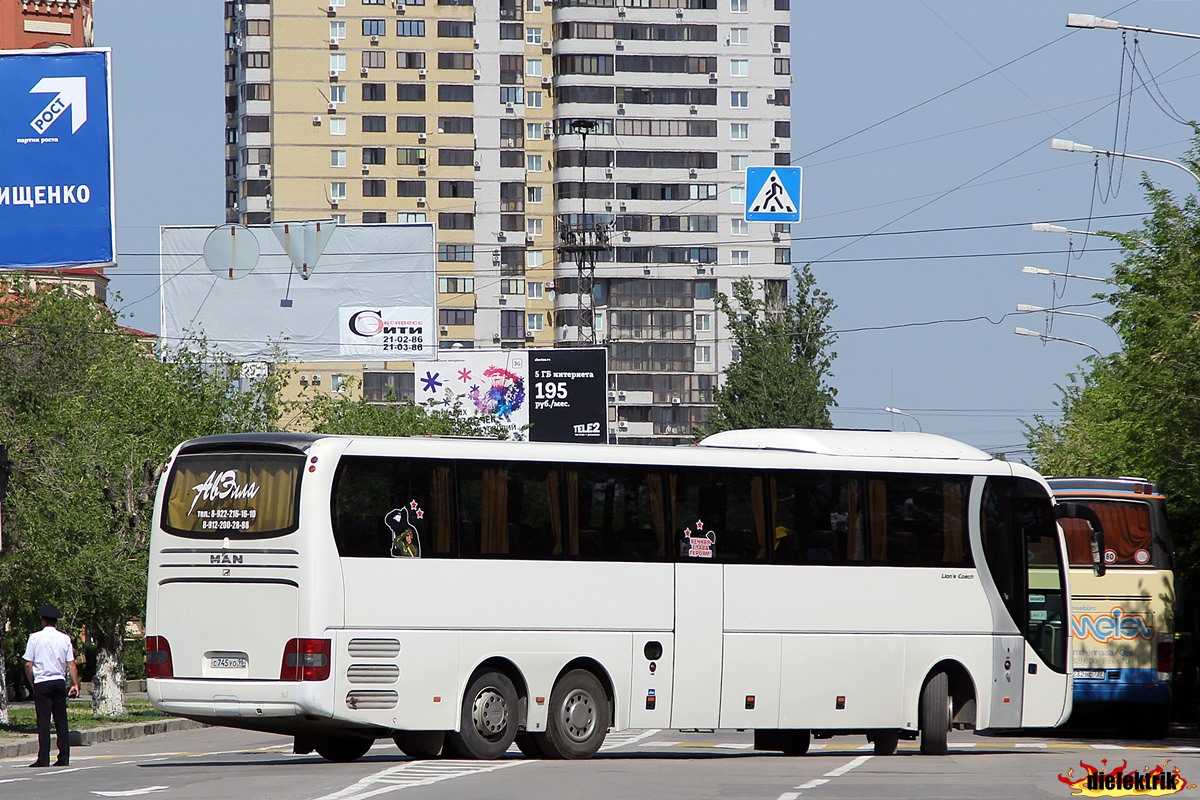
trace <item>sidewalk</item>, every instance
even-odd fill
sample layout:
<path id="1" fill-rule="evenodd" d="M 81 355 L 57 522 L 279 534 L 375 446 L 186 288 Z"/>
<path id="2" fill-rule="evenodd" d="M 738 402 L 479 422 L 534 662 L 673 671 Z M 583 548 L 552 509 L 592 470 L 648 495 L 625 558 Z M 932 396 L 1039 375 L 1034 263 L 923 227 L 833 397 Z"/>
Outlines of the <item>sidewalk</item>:
<path id="1" fill-rule="evenodd" d="M 127 740 L 145 736 L 206 727 L 201 723 L 179 718 L 166 718 L 147 722 L 119 723 L 113 725 L 70 731 L 70 740 L 72 747 L 85 746 L 107 742 Z M 13 758 L 37 754 L 38 746 L 36 734 L 18 736 L 0 743 L 0 759 Z M 145 681 L 133 681 L 126 685 L 126 697 L 145 697 Z M 73 700 L 70 704 L 90 703 L 91 685 L 84 683 L 82 687 L 81 700 Z M 32 701 L 16 701 L 10 703 L 10 708 L 32 705 Z"/>

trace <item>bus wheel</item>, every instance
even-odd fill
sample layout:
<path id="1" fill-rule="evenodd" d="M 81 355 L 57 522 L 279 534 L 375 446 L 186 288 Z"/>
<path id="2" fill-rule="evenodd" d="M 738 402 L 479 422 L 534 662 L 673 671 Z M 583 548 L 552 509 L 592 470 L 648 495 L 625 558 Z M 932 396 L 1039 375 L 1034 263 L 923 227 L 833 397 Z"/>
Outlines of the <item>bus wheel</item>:
<path id="1" fill-rule="evenodd" d="M 545 741 L 547 735 L 543 733 L 523 732 L 516 735 L 515 743 L 522 754 L 531 759 L 541 759 L 554 757 L 547 749 Z"/>
<path id="2" fill-rule="evenodd" d="M 352 762 L 360 758 L 368 752 L 374 743 L 373 739 L 362 737 L 324 737 L 314 741 L 314 748 L 319 755 L 332 762 L 343 763 Z"/>
<path id="3" fill-rule="evenodd" d="M 606 692 L 598 680 L 591 672 L 584 670 L 573 670 L 565 675 L 555 686 L 551 694 L 547 732 L 544 742 L 546 751 L 554 757 L 568 759 L 583 759 L 591 757 L 598 751 L 606 736 L 610 717 L 609 705 Z"/>
<path id="4" fill-rule="evenodd" d="M 927 755 L 945 755 L 948 751 L 948 736 L 951 720 L 951 702 L 948 689 L 948 675 L 944 672 L 937 672 L 930 677 L 921 692 L 919 721 L 920 735 L 920 753 Z"/>
<path id="5" fill-rule="evenodd" d="M 868 738 L 874 745 L 873 755 L 885 756 L 894 755 L 897 750 L 899 739 L 899 731 L 892 730 L 874 731 Z"/>
<path id="6" fill-rule="evenodd" d="M 420 760 L 438 758 L 443 754 L 445 739 L 445 733 L 441 731 L 405 731 L 394 736 L 393 740 L 402 753 L 413 759 Z"/>
<path id="7" fill-rule="evenodd" d="M 809 749 L 811 740 L 811 734 L 807 729 L 780 730 L 781 736 L 780 740 L 781 750 L 785 756 L 794 757 L 806 755 Z"/>
<path id="8" fill-rule="evenodd" d="M 447 733 L 447 744 L 462 757 L 478 759 L 495 759 L 507 751 L 514 741 L 517 730 L 517 693 L 511 680 L 503 673 L 488 670 L 479 674 L 471 681 L 464 696 L 460 719 L 460 731 Z"/>

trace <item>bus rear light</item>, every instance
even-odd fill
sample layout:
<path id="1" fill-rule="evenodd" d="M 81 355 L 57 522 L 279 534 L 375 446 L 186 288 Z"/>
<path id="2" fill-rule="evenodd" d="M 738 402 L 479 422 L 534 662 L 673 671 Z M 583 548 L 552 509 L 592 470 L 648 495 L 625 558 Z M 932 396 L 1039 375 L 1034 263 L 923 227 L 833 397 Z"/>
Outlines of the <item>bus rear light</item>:
<path id="1" fill-rule="evenodd" d="M 285 647 L 279 680 L 290 681 L 326 681 L 331 675 L 331 639 L 297 638 L 289 641 Z"/>
<path id="2" fill-rule="evenodd" d="M 1169 680 L 1173 672 L 1174 643 L 1169 634 L 1159 634 L 1157 645 L 1157 670 L 1160 674 L 1160 680 Z"/>
<path id="3" fill-rule="evenodd" d="M 147 636 L 145 642 L 145 664 L 147 678 L 173 678 L 173 665 L 169 643 L 165 637 L 159 636 Z"/>

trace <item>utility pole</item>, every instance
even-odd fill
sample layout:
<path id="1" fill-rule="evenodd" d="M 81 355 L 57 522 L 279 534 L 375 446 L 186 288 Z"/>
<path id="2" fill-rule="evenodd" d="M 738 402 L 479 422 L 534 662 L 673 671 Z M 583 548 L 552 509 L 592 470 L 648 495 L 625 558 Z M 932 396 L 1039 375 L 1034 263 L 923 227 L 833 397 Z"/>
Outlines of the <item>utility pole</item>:
<path id="1" fill-rule="evenodd" d="M 558 250 L 560 261 L 575 260 L 577 264 L 578 297 L 577 304 L 577 346 L 596 345 L 595 320 L 594 280 L 596 253 L 611 248 L 610 236 L 611 228 L 609 224 L 599 224 L 587 216 L 586 203 L 588 190 L 587 177 L 587 135 L 598 126 L 595 120 L 577 119 L 572 121 L 571 129 L 582 136 L 582 162 L 581 213 L 574 222 L 568 214 L 560 215 L 557 222 L 559 243 Z"/>

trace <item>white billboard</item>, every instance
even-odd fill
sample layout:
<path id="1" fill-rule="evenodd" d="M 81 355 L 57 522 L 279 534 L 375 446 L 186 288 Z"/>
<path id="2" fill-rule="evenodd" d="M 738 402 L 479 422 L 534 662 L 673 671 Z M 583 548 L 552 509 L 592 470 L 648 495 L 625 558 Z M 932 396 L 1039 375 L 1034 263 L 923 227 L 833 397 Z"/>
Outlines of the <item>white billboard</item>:
<path id="1" fill-rule="evenodd" d="M 436 247 L 432 224 L 382 225 L 336 225 L 322 252 L 309 255 L 303 267 L 294 265 L 271 226 L 228 227 L 194 226 L 164 227 L 160 230 L 161 332 L 169 349 L 190 335 L 202 335 L 215 347 L 241 360 L 268 360 L 277 344 L 293 361 L 392 360 L 436 358 Z M 204 247 L 216 229 L 221 237 L 240 232 L 243 239 L 232 256 L 229 247 Z M 258 250 L 252 267 L 244 268 L 243 255 Z M 214 249 L 230 259 L 228 264 L 212 263 Z"/>

